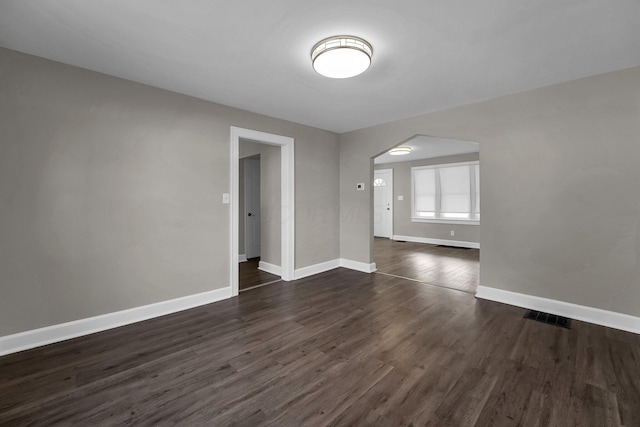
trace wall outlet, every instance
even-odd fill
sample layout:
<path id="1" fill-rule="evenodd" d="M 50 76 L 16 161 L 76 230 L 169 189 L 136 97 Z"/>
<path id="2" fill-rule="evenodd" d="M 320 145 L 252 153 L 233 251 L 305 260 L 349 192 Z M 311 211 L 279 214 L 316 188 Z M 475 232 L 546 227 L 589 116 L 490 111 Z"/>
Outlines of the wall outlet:
<path id="1" fill-rule="evenodd" d="M 403 195 L 398 195 L 398 200 L 401 201 L 403 200 Z"/>
<path id="2" fill-rule="evenodd" d="M 453 230 L 450 231 L 450 236 L 453 236 L 451 237 L 455 236 L 455 231 Z"/>
<path id="3" fill-rule="evenodd" d="M 356 186 L 357 191 L 364 191 L 365 189 L 365 183 L 357 183 Z"/>

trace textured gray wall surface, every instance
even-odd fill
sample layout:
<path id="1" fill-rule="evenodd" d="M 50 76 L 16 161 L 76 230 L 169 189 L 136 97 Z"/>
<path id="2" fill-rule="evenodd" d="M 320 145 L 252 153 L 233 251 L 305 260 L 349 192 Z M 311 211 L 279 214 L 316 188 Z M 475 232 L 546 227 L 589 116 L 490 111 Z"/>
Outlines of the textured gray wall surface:
<path id="1" fill-rule="evenodd" d="M 339 147 L 337 134 L 243 111 L 0 48 L 0 336 L 185 296 L 229 286 L 230 205 L 222 204 L 222 193 L 230 191 L 230 125 L 291 137 L 295 139 L 296 193 L 296 268 L 339 258 Z"/>
<path id="2" fill-rule="evenodd" d="M 417 134 L 480 142 L 482 207 L 480 285 L 640 316 L 640 175 L 640 67 L 635 67 L 385 124 L 341 135 L 341 257 L 367 263 L 373 261 L 371 209 L 372 192 L 355 191 L 356 182 L 372 182 L 372 158 Z"/>

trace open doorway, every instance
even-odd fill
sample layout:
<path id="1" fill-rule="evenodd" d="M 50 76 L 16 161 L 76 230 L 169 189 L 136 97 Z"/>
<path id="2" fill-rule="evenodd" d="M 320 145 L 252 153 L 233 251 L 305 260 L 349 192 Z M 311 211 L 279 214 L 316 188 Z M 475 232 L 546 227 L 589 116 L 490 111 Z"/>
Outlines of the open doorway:
<path id="1" fill-rule="evenodd" d="M 239 269 L 238 264 L 241 259 L 240 246 L 240 225 L 241 219 L 240 198 L 240 175 L 241 141 L 256 143 L 261 146 L 273 146 L 279 154 L 280 169 L 280 199 L 273 203 L 274 207 L 268 209 L 271 224 L 279 224 L 279 231 L 274 238 L 270 239 L 271 242 L 279 241 L 279 264 L 272 264 L 261 259 L 258 263 L 260 270 L 279 276 L 285 281 L 292 280 L 294 276 L 295 256 L 294 159 L 294 142 L 293 138 L 247 129 L 232 126 L 230 140 L 230 157 L 231 161 L 230 174 L 231 187 L 230 204 L 230 221 L 231 225 L 230 244 L 230 279 L 232 296 L 237 296 L 239 292 Z M 260 252 L 262 259 L 265 249 L 265 241 L 261 230 Z M 268 191 L 266 195 L 261 190 L 261 200 L 272 199 L 268 197 L 274 191 Z M 265 220 L 265 210 L 261 213 L 261 226 Z M 248 154 L 244 153 L 247 158 L 259 153 Z M 261 161 L 265 158 L 261 155 Z M 278 251 L 270 251 L 274 254 Z"/>
<path id="2" fill-rule="evenodd" d="M 402 277 L 428 284 L 474 293 L 479 283 L 480 213 L 479 174 L 480 162 L 479 143 L 417 135 L 374 158 L 372 216 L 374 224 L 374 259 L 379 273 Z M 385 223 L 385 211 L 390 213 L 392 223 L 390 234 Z M 391 204 L 387 210 L 384 202 L 386 192 L 390 195 Z"/>
<path id="3" fill-rule="evenodd" d="M 280 216 L 281 202 L 281 182 L 280 147 L 241 139 L 239 146 L 239 232 L 238 236 L 239 244 L 239 292 L 280 281 L 281 249 L 281 231 Z"/>

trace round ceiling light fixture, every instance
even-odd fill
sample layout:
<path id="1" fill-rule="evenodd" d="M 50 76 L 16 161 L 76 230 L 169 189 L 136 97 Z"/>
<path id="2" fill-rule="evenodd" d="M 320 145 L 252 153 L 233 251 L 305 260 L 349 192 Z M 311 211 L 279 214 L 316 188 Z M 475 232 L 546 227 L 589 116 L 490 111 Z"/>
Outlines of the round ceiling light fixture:
<path id="1" fill-rule="evenodd" d="M 311 58 L 314 70 L 324 76 L 331 78 L 348 78 L 356 76 L 362 73 L 368 69 L 371 63 L 372 53 L 372 48 L 370 44 L 363 39 L 353 36 L 334 36 L 325 39 L 317 43 L 311 50 Z"/>
<path id="2" fill-rule="evenodd" d="M 391 155 L 406 155 L 410 153 L 412 149 L 408 146 L 401 146 L 392 149 L 387 152 Z"/>

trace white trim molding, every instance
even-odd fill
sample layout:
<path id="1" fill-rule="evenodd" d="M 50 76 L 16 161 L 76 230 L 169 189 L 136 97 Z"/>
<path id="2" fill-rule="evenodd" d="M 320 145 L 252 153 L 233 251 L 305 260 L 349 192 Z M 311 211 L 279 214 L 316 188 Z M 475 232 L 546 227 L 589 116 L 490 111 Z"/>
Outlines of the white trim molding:
<path id="1" fill-rule="evenodd" d="M 372 273 L 377 270 L 375 262 L 370 264 L 344 259 L 336 259 L 301 268 L 295 270 L 295 280 L 300 279 L 335 269 L 341 267 L 367 273 Z"/>
<path id="2" fill-rule="evenodd" d="M 394 235 L 391 239 L 396 240 L 419 243 L 424 243 L 438 245 L 454 246 L 459 247 L 471 248 L 480 249 L 480 242 L 472 242 L 452 240 L 438 239 L 419 237 L 408 236 L 398 235 Z"/>
<path id="3" fill-rule="evenodd" d="M 483 286 L 478 286 L 476 294 L 477 298 L 494 301 L 511 305 L 545 312 L 599 325 L 634 333 L 640 334 L 640 317 L 633 316 L 621 313 L 550 299 Z"/>
<path id="4" fill-rule="evenodd" d="M 281 266 L 275 265 L 267 262 L 261 261 L 259 261 L 258 268 L 258 269 L 274 275 L 281 276 L 282 274 L 282 270 Z"/>
<path id="5" fill-rule="evenodd" d="M 282 266 L 280 275 L 285 282 L 294 279 L 295 254 L 295 189 L 294 184 L 295 172 L 294 149 L 294 138 L 231 126 L 230 131 L 230 180 L 231 186 L 230 191 L 231 195 L 230 218 L 230 279 L 232 296 L 238 295 L 239 289 L 239 278 L 237 265 L 239 261 L 238 251 L 239 245 L 239 147 L 241 138 L 269 145 L 279 146 L 281 150 L 281 260 Z"/>
<path id="6" fill-rule="evenodd" d="M 415 217 L 411 217 L 411 222 L 422 223 L 448 224 L 461 225 L 480 225 L 480 221 L 476 220 L 450 219 L 435 219 Z"/>
<path id="7" fill-rule="evenodd" d="M 238 261 L 239 263 L 243 262 L 247 262 L 248 259 L 247 258 L 246 254 L 239 254 L 238 257 Z"/>
<path id="8" fill-rule="evenodd" d="M 70 339 L 166 315 L 226 299 L 232 297 L 230 286 L 219 289 L 142 306 L 88 318 L 73 321 L 0 337 L 0 356 Z"/>
<path id="9" fill-rule="evenodd" d="M 340 267 L 340 260 L 337 259 L 305 267 L 300 268 L 295 270 L 294 276 L 295 280 L 301 279 L 307 277 L 317 274 L 325 272 Z"/>
<path id="10" fill-rule="evenodd" d="M 369 264 L 345 259 L 335 259 L 332 260 L 300 268 L 294 271 L 294 280 L 297 280 L 332 270 L 339 267 L 342 267 L 367 273 L 372 273 L 376 271 L 376 264 L 374 263 Z M 282 270 L 280 266 L 269 263 L 260 260 L 258 269 L 279 276 Z"/>
<path id="11" fill-rule="evenodd" d="M 351 260 L 347 259 L 339 259 L 340 267 L 342 267 L 350 269 L 367 273 L 372 273 L 378 270 L 377 269 L 375 262 L 369 264 L 361 262 Z"/>

